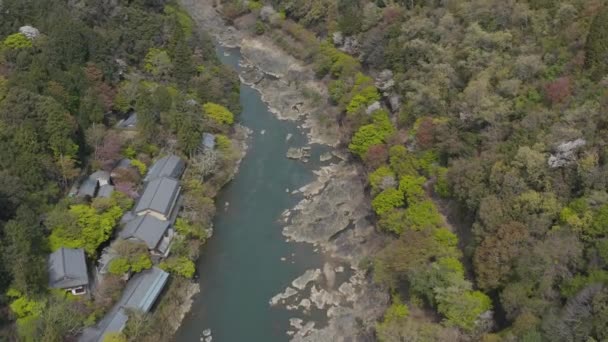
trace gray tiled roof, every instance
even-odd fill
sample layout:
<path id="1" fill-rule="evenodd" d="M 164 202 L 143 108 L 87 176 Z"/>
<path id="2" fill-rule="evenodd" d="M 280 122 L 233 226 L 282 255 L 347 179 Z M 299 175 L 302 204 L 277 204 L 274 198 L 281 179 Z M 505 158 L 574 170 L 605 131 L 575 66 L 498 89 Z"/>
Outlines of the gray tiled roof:
<path id="1" fill-rule="evenodd" d="M 183 173 L 185 168 L 185 163 L 182 159 L 175 155 L 170 155 L 159 159 L 151 166 L 144 180 L 146 182 L 152 181 L 152 180 L 163 177 L 169 177 L 179 179 Z"/>
<path id="2" fill-rule="evenodd" d="M 89 178 L 89 179 L 97 181 L 104 181 L 109 182 L 110 180 L 110 172 L 102 170 L 98 170 L 90 175 Z"/>
<path id="3" fill-rule="evenodd" d="M 158 244 L 169 227 L 170 223 L 169 222 L 160 220 L 150 215 L 137 216 L 134 220 L 127 223 L 123 229 L 118 235 L 123 239 L 135 238 L 143 242 L 145 242 L 149 249 L 154 249 Z"/>
<path id="4" fill-rule="evenodd" d="M 107 184 L 102 186 L 101 186 L 98 191 L 97 197 L 110 198 L 114 190 L 114 186 Z"/>
<path id="5" fill-rule="evenodd" d="M 118 122 L 119 123 L 115 126 L 118 128 L 127 129 L 131 129 L 136 128 L 137 122 L 137 115 L 138 114 L 134 113 L 129 116 L 129 117 Z"/>
<path id="6" fill-rule="evenodd" d="M 119 332 L 123 330 L 128 319 L 125 309 L 133 309 L 148 312 L 154 304 L 167 282 L 169 274 L 158 268 L 154 267 L 135 275 L 129 280 L 120 299 L 115 305 L 96 326 L 85 329 L 78 341 L 85 342 L 102 342 L 107 334 L 113 332 Z"/>
<path id="7" fill-rule="evenodd" d="M 48 261 L 49 286 L 53 288 L 68 288 L 86 285 L 89 283 L 85 256 L 83 248 L 76 249 L 64 248 L 63 247 L 50 254 Z"/>
<path id="8" fill-rule="evenodd" d="M 80 185 L 80 187 L 77 193 L 77 196 L 82 197 L 86 196 L 95 197 L 96 192 L 98 183 L 97 180 L 96 180 L 88 178 Z"/>
<path id="9" fill-rule="evenodd" d="M 207 149 L 211 149 L 211 150 L 215 148 L 216 140 L 215 135 L 208 133 L 203 133 L 202 142 L 203 147 Z"/>
<path id="10" fill-rule="evenodd" d="M 149 311 L 164 287 L 169 276 L 168 273 L 156 267 L 152 268 L 137 274 L 130 280 L 128 285 L 122 297 L 126 299 L 123 306 L 127 308 L 139 310 L 145 312 Z"/>
<path id="11" fill-rule="evenodd" d="M 179 194 L 180 187 L 178 181 L 172 178 L 164 177 L 162 178 L 156 179 L 148 183 L 142 195 L 139 200 L 135 209 L 135 213 L 139 213 L 148 210 L 154 211 L 168 217 L 170 216 L 172 208 Z"/>

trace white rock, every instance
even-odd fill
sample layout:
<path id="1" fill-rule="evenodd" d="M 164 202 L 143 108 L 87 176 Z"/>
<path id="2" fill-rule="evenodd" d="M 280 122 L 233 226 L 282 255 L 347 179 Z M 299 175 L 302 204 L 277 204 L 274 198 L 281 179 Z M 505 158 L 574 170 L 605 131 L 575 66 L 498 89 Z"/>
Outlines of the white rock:
<path id="1" fill-rule="evenodd" d="M 280 260 L 282 261 L 286 261 L 286 258 L 285 257 L 281 257 Z"/>
<path id="2" fill-rule="evenodd" d="M 344 268 L 343 266 L 339 266 L 335 268 L 335 272 L 338 273 L 344 272 Z"/>
<path id="3" fill-rule="evenodd" d="M 555 153 L 550 156 L 548 160 L 548 165 L 552 168 L 556 168 L 568 165 L 572 163 L 576 160 L 576 156 L 575 152 L 582 146 L 586 145 L 586 140 L 580 138 L 575 140 L 562 143 L 555 148 Z"/>
<path id="4" fill-rule="evenodd" d="M 376 101 L 375 102 L 368 106 L 366 110 L 366 114 L 370 115 L 376 111 L 381 109 L 382 108 L 380 102 Z"/>
<path id="5" fill-rule="evenodd" d="M 207 329 L 203 330 L 203 336 L 206 337 L 211 336 L 211 329 Z"/>
<path id="6" fill-rule="evenodd" d="M 305 298 L 304 300 L 303 298 L 299 304 L 299 306 L 305 309 L 306 310 L 310 310 L 312 303 L 309 299 Z"/>
<path id="7" fill-rule="evenodd" d="M 289 141 L 292 137 L 293 135 L 290 133 L 288 133 L 286 137 L 286 141 Z"/>
<path id="8" fill-rule="evenodd" d="M 321 154 L 319 159 L 320 159 L 321 162 L 323 162 L 331 160 L 333 156 L 332 155 L 330 152 L 326 152 L 326 153 Z"/>
<path id="9" fill-rule="evenodd" d="M 291 318 L 289 319 L 290 325 L 299 330 L 302 329 L 303 325 L 303 320 L 299 318 Z"/>
<path id="10" fill-rule="evenodd" d="M 283 300 L 291 297 L 297 294 L 297 291 L 291 287 L 287 287 L 284 292 L 278 294 L 271 298 L 269 302 L 271 306 L 277 305 L 279 302 Z"/>
<path id="11" fill-rule="evenodd" d="M 40 34 L 39 30 L 34 27 L 30 26 L 23 26 L 19 28 L 19 32 L 24 35 L 29 39 L 31 40 L 37 38 Z"/>
<path id="12" fill-rule="evenodd" d="M 211 336 L 205 338 L 205 342 L 212 342 L 213 337 Z"/>
<path id="13" fill-rule="evenodd" d="M 264 135 L 266 131 L 265 130 L 261 130 L 260 134 L 263 135 Z"/>
<path id="14" fill-rule="evenodd" d="M 299 277 L 295 279 L 292 283 L 292 286 L 300 290 L 304 289 L 308 283 L 312 282 L 317 280 L 321 274 L 321 270 L 317 269 L 311 269 L 306 271 L 305 272 L 305 273 Z"/>
<path id="15" fill-rule="evenodd" d="M 342 33 L 343 32 L 337 31 L 332 34 L 332 38 L 334 45 L 338 46 L 342 46 L 344 42 L 344 37 Z"/>

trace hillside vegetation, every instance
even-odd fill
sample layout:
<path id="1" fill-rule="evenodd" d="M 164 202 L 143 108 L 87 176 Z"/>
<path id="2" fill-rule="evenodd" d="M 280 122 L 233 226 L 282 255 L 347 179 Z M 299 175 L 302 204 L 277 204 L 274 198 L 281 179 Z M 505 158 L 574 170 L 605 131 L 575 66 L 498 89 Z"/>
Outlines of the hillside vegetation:
<path id="1" fill-rule="evenodd" d="M 239 23 L 242 14 L 258 18 L 251 32 L 265 35 L 315 68 L 318 77 L 328 83 L 331 103 L 342 110 L 338 120 L 349 140 L 344 143 L 366 165 L 379 228 L 395 238 L 372 262 L 373 278 L 392 287 L 393 304 L 376 330 L 381 341 L 600 341 L 608 338 L 608 151 L 605 138 L 608 127 L 608 5 L 602 0 L 484 0 L 462 1 L 384 0 L 285 0 L 251 1 L 225 0 L 221 9 L 226 18 Z M 441 214 L 445 203 L 459 212 L 462 229 L 447 227 Z M 378 99 L 390 112 L 373 106 Z"/>
<path id="2" fill-rule="evenodd" d="M 218 63 L 211 39 L 193 30 L 193 20 L 173 2 L 160 0 L 75 1 L 57 0 L 5 0 L 0 3 L 0 340 L 43 341 L 73 340 L 85 327 L 94 324 L 119 296 L 124 283 L 119 276 L 110 277 L 90 298 L 76 297 L 48 288 L 46 259 L 50 252 L 61 247 L 85 248 L 91 270 L 103 246 L 107 246 L 122 215 L 133 203 L 148 165 L 161 154 L 174 153 L 189 159 L 190 166 L 184 181 L 184 208 L 175 228 L 180 235 L 163 267 L 175 275 L 167 295 L 173 303 L 182 300 L 184 279 L 193 277 L 195 261 L 214 212 L 213 195 L 229 178 L 236 155 L 228 135 L 232 133 L 233 113 L 239 113 L 239 82 L 234 72 Z M 117 191 L 112 198 L 83 199 L 67 196 L 71 186 L 97 169 L 110 170 L 124 157 L 132 167 L 113 177 Z M 141 340 L 147 335 L 168 339 L 173 331 L 166 328 L 174 306 L 162 302 L 147 328 L 127 329 L 126 336 L 131 340 Z M 146 250 L 125 247 L 123 262 L 112 265 L 112 273 L 137 272 L 152 266 Z M 212 160 L 196 159 L 203 131 L 215 134 L 217 143 Z M 138 126 L 132 131 L 115 130 L 116 123 L 135 112 Z"/>

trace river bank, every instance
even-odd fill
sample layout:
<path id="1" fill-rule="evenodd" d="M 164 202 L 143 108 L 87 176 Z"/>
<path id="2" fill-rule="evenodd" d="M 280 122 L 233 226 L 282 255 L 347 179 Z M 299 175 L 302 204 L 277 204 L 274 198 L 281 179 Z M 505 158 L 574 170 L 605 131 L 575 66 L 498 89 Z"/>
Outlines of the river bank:
<path id="1" fill-rule="evenodd" d="M 327 91 L 324 85 L 316 80 L 312 69 L 304 65 L 263 37 L 250 36 L 232 27 L 226 26 L 209 1 L 184 0 L 180 1 L 202 29 L 207 31 L 222 45 L 228 47 L 239 47 L 242 57 L 239 73 L 242 81 L 258 91 L 271 112 L 280 119 L 294 121 L 299 124 L 299 128 L 306 131 L 308 144 L 316 143 L 332 146 L 334 157 L 314 172 L 316 177 L 306 185 L 292 192 L 301 198 L 292 209 L 284 211 L 282 217 L 283 234 L 291 241 L 310 243 L 323 254 L 324 264 L 306 271 L 269 302 L 289 310 L 291 329 L 287 332 L 294 341 L 339 341 L 344 340 L 365 341 L 374 340 L 374 326 L 388 304 L 389 297 L 386 291 L 377 287 L 359 265 L 380 249 L 384 242 L 384 237 L 376 232 L 373 226 L 367 219 L 371 212 L 369 200 L 365 198 L 364 184 L 356 165 L 351 162 L 346 151 L 335 149 L 340 141 L 340 130 L 335 122 L 323 122 L 321 113 L 333 110 L 327 103 Z"/>

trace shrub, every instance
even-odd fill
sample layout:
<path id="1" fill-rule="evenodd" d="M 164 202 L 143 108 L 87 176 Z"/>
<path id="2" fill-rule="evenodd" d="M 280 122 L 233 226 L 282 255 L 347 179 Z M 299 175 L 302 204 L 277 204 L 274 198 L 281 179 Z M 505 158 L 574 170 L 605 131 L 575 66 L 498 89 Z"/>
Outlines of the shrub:
<path id="1" fill-rule="evenodd" d="M 234 123 L 234 117 L 232 113 L 225 107 L 221 105 L 209 102 L 203 105 L 203 108 L 208 117 L 218 123 L 222 124 L 226 124 L 230 125 Z"/>
<path id="2" fill-rule="evenodd" d="M 381 166 L 373 172 L 369 174 L 368 179 L 373 191 L 377 191 L 382 189 L 383 184 L 388 178 L 392 178 L 394 182 L 395 177 L 394 173 L 391 171 L 389 167 L 385 166 Z"/>
<path id="3" fill-rule="evenodd" d="M 195 266 L 192 261 L 185 257 L 170 257 L 159 265 L 160 268 L 166 271 L 180 276 L 186 278 L 193 278 L 195 271 Z"/>
<path id="4" fill-rule="evenodd" d="M 24 35 L 20 33 L 16 33 L 6 37 L 4 41 L 3 40 L 3 45 L 10 49 L 20 49 L 25 48 L 32 47 L 32 42 Z"/>
<path id="5" fill-rule="evenodd" d="M 381 215 L 395 208 L 400 207 L 404 205 L 404 198 L 403 193 L 399 190 L 392 188 L 390 188 L 383 191 L 374 198 L 372 202 L 372 206 L 375 212 L 379 215 Z"/>

